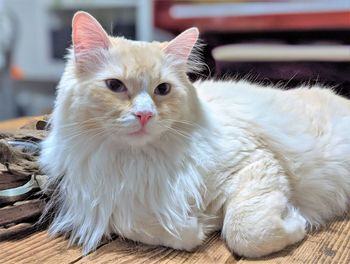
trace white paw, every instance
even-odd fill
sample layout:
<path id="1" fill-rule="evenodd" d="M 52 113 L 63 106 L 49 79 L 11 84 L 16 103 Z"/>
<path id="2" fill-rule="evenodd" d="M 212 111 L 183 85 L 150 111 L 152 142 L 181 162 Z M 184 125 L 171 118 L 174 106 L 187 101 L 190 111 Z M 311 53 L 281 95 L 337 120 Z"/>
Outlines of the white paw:
<path id="1" fill-rule="evenodd" d="M 177 238 L 173 237 L 170 242 L 170 247 L 177 249 L 189 251 L 192 251 L 202 244 L 205 237 L 202 224 L 198 223 L 197 219 L 193 219 L 188 227 L 187 227 L 183 229 L 179 233 L 179 237 Z"/>
<path id="2" fill-rule="evenodd" d="M 300 214 L 297 210 L 293 209 L 292 209 L 289 214 L 284 220 L 284 227 L 286 232 L 289 236 L 290 244 L 295 243 L 300 241 L 305 237 L 306 233 L 306 221 L 304 217 L 300 215 Z"/>

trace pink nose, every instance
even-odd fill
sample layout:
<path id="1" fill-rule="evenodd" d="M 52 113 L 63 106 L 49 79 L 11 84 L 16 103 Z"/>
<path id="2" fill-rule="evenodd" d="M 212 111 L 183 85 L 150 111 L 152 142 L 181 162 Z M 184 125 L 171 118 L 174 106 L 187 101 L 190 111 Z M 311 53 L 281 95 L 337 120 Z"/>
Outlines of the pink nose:
<path id="1" fill-rule="evenodd" d="M 136 115 L 136 116 L 139 120 L 142 126 L 145 126 L 150 119 L 152 118 L 153 114 L 154 113 L 148 112 L 138 112 L 134 114 Z"/>

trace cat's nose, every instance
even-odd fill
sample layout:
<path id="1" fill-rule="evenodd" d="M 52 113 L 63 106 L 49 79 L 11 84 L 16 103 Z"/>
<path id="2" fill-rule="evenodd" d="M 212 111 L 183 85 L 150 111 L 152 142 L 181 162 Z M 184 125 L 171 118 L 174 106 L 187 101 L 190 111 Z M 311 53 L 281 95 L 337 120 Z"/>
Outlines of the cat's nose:
<path id="1" fill-rule="evenodd" d="M 153 114 L 152 112 L 136 112 L 135 115 L 139 120 L 142 126 L 145 126 L 150 119 L 152 118 Z"/>

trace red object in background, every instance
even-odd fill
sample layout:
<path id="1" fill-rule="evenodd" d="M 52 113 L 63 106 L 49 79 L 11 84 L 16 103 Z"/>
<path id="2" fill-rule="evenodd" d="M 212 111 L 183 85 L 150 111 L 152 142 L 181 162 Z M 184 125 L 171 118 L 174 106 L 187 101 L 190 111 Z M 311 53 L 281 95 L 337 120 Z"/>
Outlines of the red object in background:
<path id="1" fill-rule="evenodd" d="M 170 12 L 171 8 L 177 5 L 183 5 L 192 6 L 194 11 L 196 6 L 201 7 L 198 1 L 193 2 L 187 1 L 171 1 L 157 0 L 154 2 L 155 26 L 169 31 L 178 32 L 183 30 L 192 26 L 197 26 L 201 32 L 210 31 L 232 32 L 237 31 L 262 31 L 285 30 L 306 30 L 329 29 L 350 29 L 350 6 L 349 10 L 329 11 L 316 10 L 311 12 L 292 12 L 274 13 L 247 15 L 242 15 L 232 16 L 228 15 L 218 16 L 199 16 L 194 13 L 193 17 L 187 15 L 182 17 L 173 17 Z"/>

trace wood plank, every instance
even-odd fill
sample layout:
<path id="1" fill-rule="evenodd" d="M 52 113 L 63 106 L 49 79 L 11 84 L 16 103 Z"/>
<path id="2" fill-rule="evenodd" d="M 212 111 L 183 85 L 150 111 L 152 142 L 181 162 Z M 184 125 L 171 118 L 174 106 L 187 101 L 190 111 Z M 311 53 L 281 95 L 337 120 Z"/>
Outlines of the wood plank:
<path id="1" fill-rule="evenodd" d="M 18 118 L 1 122 L 0 123 L 0 130 L 3 131 L 10 131 L 15 130 L 27 124 L 31 121 L 35 120 L 39 120 L 43 117 L 41 116 L 39 117 L 26 117 Z"/>
<path id="2" fill-rule="evenodd" d="M 22 185 L 23 185 L 30 180 L 31 176 L 31 175 L 26 176 L 22 175 L 16 175 L 12 174 L 7 171 L 3 171 L 2 167 L 7 170 L 5 166 L 1 164 L 0 165 L 0 191 L 3 190 L 18 187 Z"/>
<path id="3" fill-rule="evenodd" d="M 33 233 L 37 232 L 44 229 L 43 227 L 35 225 L 35 223 L 22 223 L 6 228 L 4 228 L 0 227 L 0 241 L 18 240 L 22 238 L 26 237 Z"/>
<path id="4" fill-rule="evenodd" d="M 258 260 L 251 260 L 243 259 L 239 261 L 231 254 L 220 239 L 218 234 L 215 234 L 208 239 L 205 244 L 193 253 L 178 251 L 163 247 L 156 247 L 148 246 L 119 238 L 107 244 L 102 246 L 96 251 L 85 257 L 81 257 L 81 249 L 77 247 L 67 249 L 67 242 L 63 237 L 52 239 L 49 238 L 46 231 L 40 232 L 24 239 L 13 241 L 0 243 L 0 255 L 1 263 L 70 263 L 74 262 L 81 263 L 189 263 L 206 263 L 236 263 L 243 264 L 259 262 L 264 263 L 350 263 L 350 217 L 345 219 L 337 220 L 320 232 L 309 234 L 306 240 L 283 251 Z"/>
<path id="5" fill-rule="evenodd" d="M 301 242 L 286 249 L 278 253 L 256 260 L 241 259 L 238 263 L 240 264 L 265 263 L 263 264 L 282 263 L 330 263 L 339 264 L 343 263 L 346 264 L 350 263 L 350 214 L 344 218 L 339 218 L 331 222 L 329 226 L 325 227 L 321 231 L 309 233 L 306 239 Z"/>
<path id="6" fill-rule="evenodd" d="M 237 261 L 229 251 L 221 240 L 218 232 L 209 237 L 203 245 L 194 252 L 191 253 L 158 246 L 147 246 L 140 243 L 136 243 L 131 241 L 118 238 L 110 243 L 103 246 L 93 253 L 76 262 L 80 264 L 87 263 L 125 263 L 123 264 L 132 263 L 145 263 L 149 264 L 164 263 L 172 264 L 173 263 L 188 263 L 192 264 L 196 263 L 200 264 L 211 263 L 237 263 Z"/>
<path id="7" fill-rule="evenodd" d="M 52 239 L 48 236 L 47 231 L 43 231 L 32 235 L 26 238 L 13 241 L 9 241 L 0 243 L 0 261 L 2 264 L 13 263 L 19 264 L 21 263 L 25 264 L 36 263 L 50 263 L 55 264 L 60 263 L 70 263 L 75 261 L 81 258 L 81 249 L 77 247 L 74 247 L 67 249 L 67 241 L 62 237 Z"/>
<path id="8" fill-rule="evenodd" d="M 45 206 L 45 202 L 42 200 L 33 200 L 23 204 L 8 207 L 0 209 L 0 226 L 4 226 L 13 223 L 17 223 L 24 222 L 31 219 L 36 218 L 38 218 L 41 214 Z"/>

